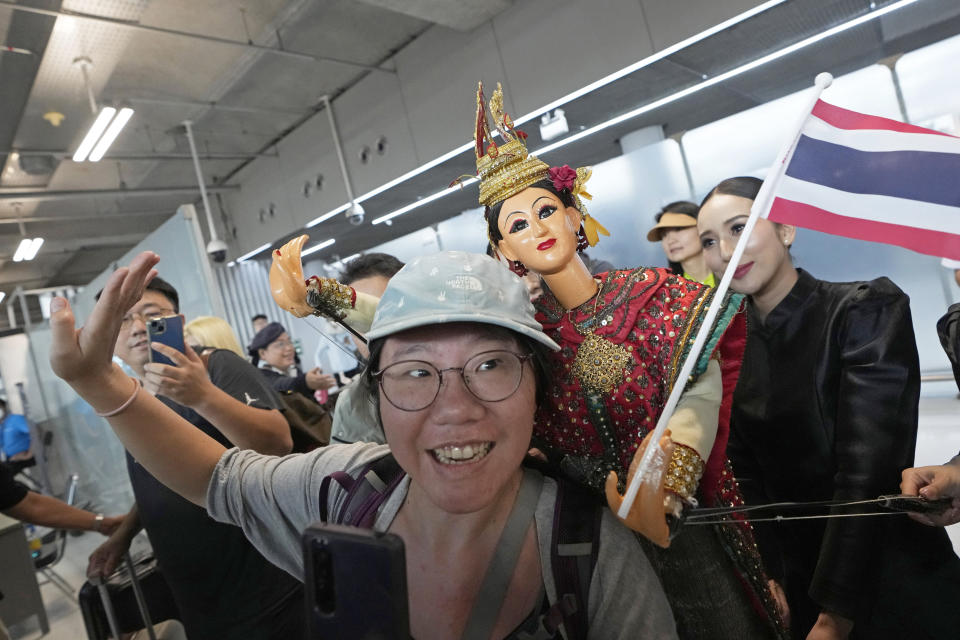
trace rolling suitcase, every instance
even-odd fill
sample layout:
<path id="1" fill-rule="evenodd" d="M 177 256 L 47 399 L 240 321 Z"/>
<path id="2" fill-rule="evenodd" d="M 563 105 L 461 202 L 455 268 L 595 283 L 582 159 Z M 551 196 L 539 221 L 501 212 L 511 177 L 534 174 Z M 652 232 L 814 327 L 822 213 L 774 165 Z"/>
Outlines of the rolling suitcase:
<path id="1" fill-rule="evenodd" d="M 153 626 L 153 622 L 178 618 L 179 614 L 171 593 L 157 566 L 155 558 L 148 556 L 135 561 L 127 554 L 123 565 L 104 581 L 93 577 L 83 585 L 80 591 L 79 600 L 86 630 L 89 640 L 105 640 L 110 637 L 117 638 L 123 633 L 128 633 L 144 628 L 150 640 L 157 640 Z"/>

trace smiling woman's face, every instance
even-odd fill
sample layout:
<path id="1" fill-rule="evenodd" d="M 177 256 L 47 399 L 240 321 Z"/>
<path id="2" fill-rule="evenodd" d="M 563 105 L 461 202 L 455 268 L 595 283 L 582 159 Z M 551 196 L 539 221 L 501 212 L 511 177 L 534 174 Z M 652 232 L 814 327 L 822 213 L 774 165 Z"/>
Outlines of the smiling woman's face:
<path id="1" fill-rule="evenodd" d="M 282 370 L 291 367 L 295 361 L 296 351 L 294 346 L 287 333 L 285 332 L 279 336 L 264 349 L 260 349 L 259 354 L 260 359 L 274 367 Z"/>
<path id="2" fill-rule="evenodd" d="M 453 323 L 416 328 L 389 337 L 384 344 L 378 365 L 381 370 L 399 362 L 414 360 L 426 362 L 442 372 L 442 385 L 434 401 L 422 410 L 407 411 L 397 408 L 384 395 L 381 386 L 379 407 L 386 440 L 400 465 L 433 504 L 450 513 L 471 513 L 490 506 L 517 478 L 522 461 L 530 445 L 536 401 L 535 374 L 529 361 L 524 362 L 520 384 L 514 393 L 500 401 L 490 402 L 480 400 L 466 388 L 460 374 L 447 369 L 462 367 L 476 355 L 494 350 L 521 351 L 518 341 L 505 331 L 491 330 L 487 324 Z"/>
<path id="3" fill-rule="evenodd" d="M 778 225 L 761 217 L 750 236 L 730 286 L 733 291 L 748 295 L 754 295 L 768 288 L 772 281 L 793 270 L 788 249 L 794 238 L 795 228 L 789 225 Z M 750 209 L 753 203 L 751 199 L 733 195 L 715 194 L 708 199 L 700 210 L 697 226 L 706 264 L 719 280 L 731 258 L 750 213 Z"/>
<path id="4" fill-rule="evenodd" d="M 547 275 L 561 270 L 575 257 L 578 243 L 577 234 L 580 227 L 580 213 L 576 208 L 565 206 L 558 197 L 546 189 L 531 187 L 503 201 L 498 220 L 498 228 L 503 238 L 496 248 L 509 260 L 518 260 L 532 271 Z"/>

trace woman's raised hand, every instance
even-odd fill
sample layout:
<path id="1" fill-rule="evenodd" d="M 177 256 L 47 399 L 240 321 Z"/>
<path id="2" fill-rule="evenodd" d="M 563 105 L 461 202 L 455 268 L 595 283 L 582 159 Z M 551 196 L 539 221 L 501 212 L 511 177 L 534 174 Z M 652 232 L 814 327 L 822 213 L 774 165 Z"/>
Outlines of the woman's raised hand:
<path id="1" fill-rule="evenodd" d="M 55 374 L 74 386 L 88 381 L 92 383 L 109 375 L 112 368 L 112 358 L 123 315 L 142 297 L 146 284 L 158 273 L 153 268 L 160 259 L 154 252 L 143 252 L 132 261 L 129 267 L 120 268 L 110 276 L 99 299 L 84 326 L 79 329 L 75 328 L 75 318 L 69 303 L 62 297 L 55 297 L 51 303 L 51 327 L 52 341 L 50 357 L 51 367 Z"/>

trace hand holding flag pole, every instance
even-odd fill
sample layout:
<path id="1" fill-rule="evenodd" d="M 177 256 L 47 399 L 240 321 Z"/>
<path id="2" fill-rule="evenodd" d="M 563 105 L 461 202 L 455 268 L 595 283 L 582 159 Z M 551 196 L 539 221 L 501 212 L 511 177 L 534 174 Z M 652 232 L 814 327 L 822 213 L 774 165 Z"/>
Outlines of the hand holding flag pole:
<path id="1" fill-rule="evenodd" d="M 720 309 L 720 304 L 727 292 L 753 229 L 758 218 L 767 216 L 773 200 L 773 196 L 793 153 L 803 125 L 823 91 L 832 84 L 833 78 L 830 73 L 820 73 L 815 80 L 815 85 L 811 91 L 808 103 L 791 134 L 785 141 L 751 208 L 751 212 L 733 254 L 714 295 L 710 307 L 680 372 L 655 428 L 649 437 L 649 442 L 659 442 L 665 431 L 685 386 L 682 382 L 688 379 L 703 349 Z M 623 500 L 617 514 L 621 519 L 626 519 L 642 485 L 659 486 L 659 478 L 653 478 L 654 472 L 650 463 L 659 447 L 647 446 L 637 468 L 637 472 L 631 477 Z"/>

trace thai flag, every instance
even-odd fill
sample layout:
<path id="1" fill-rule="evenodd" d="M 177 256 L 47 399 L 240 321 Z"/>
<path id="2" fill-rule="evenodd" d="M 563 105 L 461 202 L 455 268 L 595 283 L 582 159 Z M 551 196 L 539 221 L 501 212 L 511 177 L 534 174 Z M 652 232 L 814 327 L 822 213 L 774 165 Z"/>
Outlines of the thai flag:
<path id="1" fill-rule="evenodd" d="M 818 100 L 802 128 L 794 151 L 775 191 L 768 217 L 772 220 L 843 236 L 896 245 L 926 254 L 960 260 L 960 138 L 892 120 L 851 111 Z"/>

